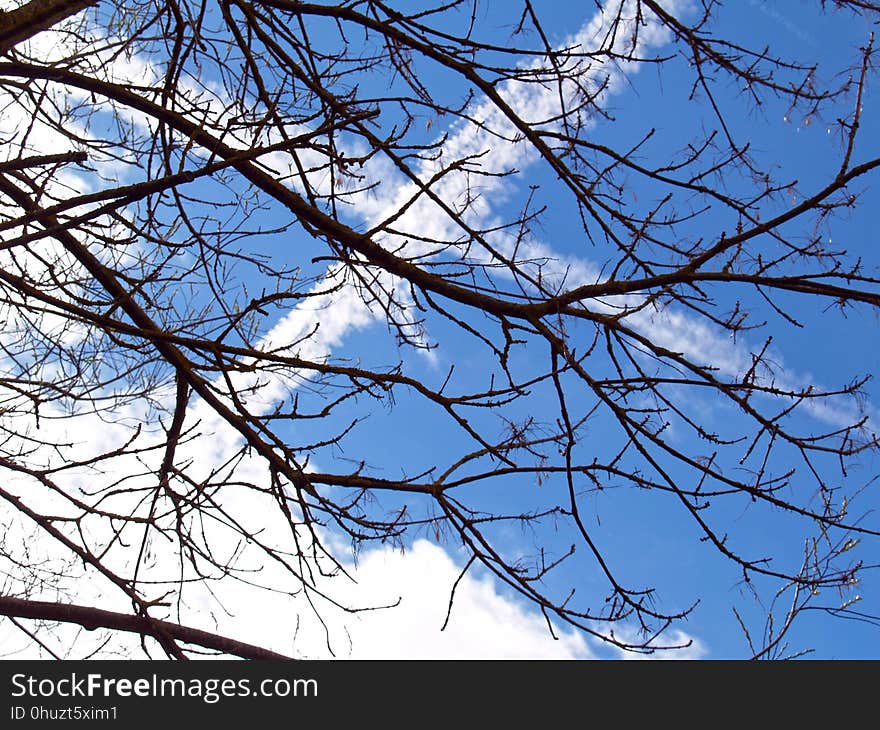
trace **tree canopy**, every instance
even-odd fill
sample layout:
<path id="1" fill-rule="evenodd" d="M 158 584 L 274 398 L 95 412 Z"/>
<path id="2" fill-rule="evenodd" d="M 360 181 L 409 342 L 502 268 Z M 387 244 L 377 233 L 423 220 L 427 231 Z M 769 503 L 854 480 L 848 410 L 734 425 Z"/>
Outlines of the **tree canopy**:
<path id="1" fill-rule="evenodd" d="M 456 620 L 456 591 L 474 579 L 546 622 L 547 635 L 579 635 L 591 645 L 641 653 L 692 646 L 700 615 L 721 613 L 747 655 L 774 658 L 807 648 L 790 637 L 805 616 L 875 622 L 870 586 L 878 532 L 876 411 L 871 399 L 880 294 L 873 191 L 879 167 L 874 37 L 880 4 L 850 0 L 801 3 L 799 12 L 829 29 L 819 42 L 769 5 L 732 7 L 710 0 L 606 0 L 564 10 L 551 3 L 240 0 L 31 0 L 0 13 L 0 310 L 0 504 L 0 615 L 31 650 L 55 656 L 137 654 L 183 658 L 207 651 L 250 657 L 309 654 L 305 633 L 344 655 L 346 620 L 402 610 L 393 595 L 378 600 L 351 587 L 361 559 L 425 539 L 449 552 L 459 577 L 443 586 L 445 623 Z M 270 635 L 237 634 L 230 616 L 258 625 L 275 605 Z"/>

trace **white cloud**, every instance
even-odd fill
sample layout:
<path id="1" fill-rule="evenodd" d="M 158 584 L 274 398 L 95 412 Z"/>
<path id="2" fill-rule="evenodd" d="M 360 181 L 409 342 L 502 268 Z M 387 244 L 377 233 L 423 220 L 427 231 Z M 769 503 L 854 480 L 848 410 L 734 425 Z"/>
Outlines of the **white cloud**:
<path id="1" fill-rule="evenodd" d="M 580 634 L 561 632 L 559 640 L 553 640 L 542 617 L 499 593 L 491 580 L 465 576 L 457 588 L 452 612 L 446 630 L 441 632 L 451 589 L 461 570 L 447 551 L 424 540 L 418 540 L 405 554 L 391 548 L 368 551 L 359 561 L 356 576 L 366 589 L 366 598 L 378 604 L 400 593 L 400 605 L 393 610 L 357 615 L 347 625 L 352 637 L 352 658 L 588 658 L 593 654 Z"/>
<path id="2" fill-rule="evenodd" d="M 454 606 L 447 627 L 443 630 L 450 593 L 463 565 L 447 549 L 419 539 L 404 552 L 391 546 L 365 550 L 356 564 L 345 565 L 356 582 L 334 587 L 334 598 L 354 607 L 395 606 L 390 608 L 333 616 L 325 614 L 330 641 L 325 643 L 325 633 L 303 600 L 265 594 L 260 601 L 259 621 L 255 621 L 252 607 L 243 605 L 237 615 L 223 620 L 222 626 L 237 637 L 302 658 L 400 659 L 411 658 L 558 658 L 562 659 L 589 658 L 595 655 L 583 636 L 572 631 L 558 631 L 559 639 L 553 639 L 542 616 L 499 593 L 491 580 L 464 576 L 456 590 Z"/>

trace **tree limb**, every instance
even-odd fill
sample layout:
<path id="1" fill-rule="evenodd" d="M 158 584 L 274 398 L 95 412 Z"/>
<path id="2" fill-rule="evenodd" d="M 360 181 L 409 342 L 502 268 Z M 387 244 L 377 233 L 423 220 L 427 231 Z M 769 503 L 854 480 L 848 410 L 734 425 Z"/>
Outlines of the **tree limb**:
<path id="1" fill-rule="evenodd" d="M 21 618 L 79 624 L 89 631 L 101 628 L 134 633 L 159 638 L 160 631 L 176 640 L 247 659 L 257 659 L 292 660 L 292 658 L 266 649 L 202 630 L 166 621 L 78 605 L 29 600 L 10 596 L 0 596 L 0 615 Z"/>
<path id="2" fill-rule="evenodd" d="M 5 53 L 14 46 L 55 25 L 65 19 L 92 5 L 96 4 L 97 0 L 34 0 L 11 11 L 4 12 L 0 11 L 0 53 Z"/>

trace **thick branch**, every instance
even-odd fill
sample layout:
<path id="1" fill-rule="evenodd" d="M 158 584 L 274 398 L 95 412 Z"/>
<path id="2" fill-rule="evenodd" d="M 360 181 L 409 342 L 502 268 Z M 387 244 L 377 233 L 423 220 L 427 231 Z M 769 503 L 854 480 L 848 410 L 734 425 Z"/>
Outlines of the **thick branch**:
<path id="1" fill-rule="evenodd" d="M 16 45 L 51 27 L 91 5 L 96 4 L 97 0 L 33 0 L 28 3 L 11 11 L 6 12 L 0 11 L 0 53 L 4 53 Z"/>
<path id="2" fill-rule="evenodd" d="M 20 618 L 78 624 L 89 630 L 103 628 L 140 634 L 159 639 L 164 634 L 176 640 L 247 659 L 265 660 L 269 659 L 289 661 L 293 658 L 269 650 L 220 635 L 167 621 L 110 611 L 79 605 L 29 600 L 8 596 L 0 596 L 0 615 Z"/>

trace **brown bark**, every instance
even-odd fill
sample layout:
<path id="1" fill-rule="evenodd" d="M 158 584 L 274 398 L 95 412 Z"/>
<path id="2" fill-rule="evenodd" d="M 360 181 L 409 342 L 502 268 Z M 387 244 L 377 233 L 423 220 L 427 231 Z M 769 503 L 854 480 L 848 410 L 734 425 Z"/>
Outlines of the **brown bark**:
<path id="1" fill-rule="evenodd" d="M 0 53 L 4 53 L 16 45 L 53 26 L 89 6 L 96 4 L 97 0 L 33 0 L 28 3 L 11 11 L 4 12 L 0 11 Z"/>
<path id="2" fill-rule="evenodd" d="M 206 631 L 166 621 L 99 609 L 80 605 L 28 600 L 10 596 L 0 596 L 0 615 L 19 618 L 79 624 L 88 630 L 103 628 L 140 634 L 158 639 L 160 632 L 176 640 L 247 659 L 291 660 L 292 658 L 269 650 Z"/>

